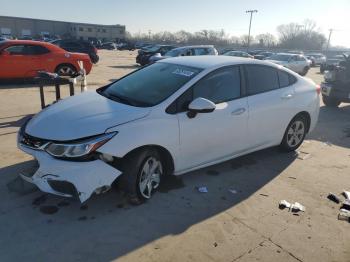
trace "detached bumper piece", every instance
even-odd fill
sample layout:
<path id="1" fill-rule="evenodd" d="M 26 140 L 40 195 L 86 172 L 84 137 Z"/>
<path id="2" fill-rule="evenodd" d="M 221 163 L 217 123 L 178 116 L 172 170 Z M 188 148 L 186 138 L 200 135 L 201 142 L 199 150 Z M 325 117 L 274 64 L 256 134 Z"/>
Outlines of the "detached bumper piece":
<path id="1" fill-rule="evenodd" d="M 19 144 L 19 148 L 37 159 L 39 163 L 39 167 L 34 174 L 21 174 L 21 177 L 26 181 L 35 184 L 41 191 L 65 197 L 78 197 L 81 202 L 85 202 L 94 193 L 101 193 L 112 184 L 115 179 L 121 175 L 121 172 L 108 164 L 101 160 L 88 161 L 84 162 L 59 160 L 59 159 L 54 158 L 44 151 L 35 150 L 21 144 Z"/>

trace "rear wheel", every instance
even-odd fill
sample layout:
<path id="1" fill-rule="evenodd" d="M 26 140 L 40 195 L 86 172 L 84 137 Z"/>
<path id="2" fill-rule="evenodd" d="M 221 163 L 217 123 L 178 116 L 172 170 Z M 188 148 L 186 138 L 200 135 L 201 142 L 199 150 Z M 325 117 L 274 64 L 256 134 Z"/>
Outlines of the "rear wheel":
<path id="1" fill-rule="evenodd" d="M 72 77 L 77 75 L 77 71 L 73 65 L 65 64 L 61 65 L 60 65 L 56 68 L 55 73 L 56 73 L 60 76 L 65 76 Z"/>
<path id="2" fill-rule="evenodd" d="M 309 71 L 309 67 L 305 67 L 301 73 L 300 74 L 301 76 L 305 76 L 308 72 Z"/>
<path id="3" fill-rule="evenodd" d="M 286 130 L 282 141 L 280 145 L 281 149 L 288 152 L 296 150 L 302 143 L 306 135 L 307 131 L 307 121 L 305 117 L 301 115 L 298 115 L 290 122 Z"/>
<path id="4" fill-rule="evenodd" d="M 334 98 L 332 98 L 328 96 L 322 96 L 323 103 L 327 106 L 330 107 L 337 107 L 339 106 L 341 102 L 338 100 Z"/>

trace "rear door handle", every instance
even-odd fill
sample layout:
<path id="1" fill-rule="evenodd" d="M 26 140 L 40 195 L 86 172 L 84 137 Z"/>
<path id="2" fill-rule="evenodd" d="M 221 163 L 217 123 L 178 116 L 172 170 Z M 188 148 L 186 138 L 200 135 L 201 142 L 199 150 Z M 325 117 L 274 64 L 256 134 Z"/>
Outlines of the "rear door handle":
<path id="1" fill-rule="evenodd" d="M 231 112 L 231 115 L 239 115 L 243 114 L 246 110 L 245 108 L 240 108 Z"/>
<path id="2" fill-rule="evenodd" d="M 293 94 L 284 94 L 286 95 L 282 95 L 281 98 L 284 99 L 291 99 L 293 96 Z"/>

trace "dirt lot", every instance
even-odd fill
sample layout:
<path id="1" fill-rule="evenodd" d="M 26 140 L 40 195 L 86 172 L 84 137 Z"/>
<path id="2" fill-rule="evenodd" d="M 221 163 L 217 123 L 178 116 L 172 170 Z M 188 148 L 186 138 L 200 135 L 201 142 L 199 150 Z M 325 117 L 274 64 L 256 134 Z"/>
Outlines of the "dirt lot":
<path id="1" fill-rule="evenodd" d="M 140 206 L 130 206 L 119 192 L 111 191 L 101 196 L 92 197 L 82 208 L 78 201 L 43 194 L 17 179 L 18 174 L 33 166 L 32 159 L 16 148 L 16 132 L 28 114 L 34 114 L 40 110 L 38 88 L 20 88 L 16 86 L 0 87 L 0 200 L 0 261 L 110 261 L 114 260 L 129 261 L 350 261 L 350 223 L 337 220 L 339 205 L 325 199 L 329 192 L 339 193 L 344 189 L 350 190 L 350 104 L 344 104 L 338 109 L 321 107 L 319 121 L 316 130 L 308 136 L 300 150 L 310 154 L 303 161 L 294 154 L 282 154 L 276 149 L 272 148 L 201 170 L 167 181 L 152 200 Z M 89 89 L 94 89 L 135 69 L 135 52 L 102 51 L 100 62 L 89 77 Z M 278 202 L 283 199 L 299 202 L 306 206 L 306 212 L 296 215 L 278 208 Z M 319 83 L 323 76 L 317 73 L 318 69 L 312 69 L 307 76 Z M 209 193 L 197 193 L 196 186 L 207 186 Z M 50 102 L 54 96 L 53 89 L 49 88 L 46 92 Z"/>

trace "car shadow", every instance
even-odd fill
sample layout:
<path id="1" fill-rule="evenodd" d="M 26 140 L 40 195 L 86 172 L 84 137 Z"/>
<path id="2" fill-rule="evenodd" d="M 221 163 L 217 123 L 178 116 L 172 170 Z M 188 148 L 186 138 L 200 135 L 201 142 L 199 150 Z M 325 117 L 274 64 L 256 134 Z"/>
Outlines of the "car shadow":
<path id="1" fill-rule="evenodd" d="M 341 106 L 337 108 L 322 106 L 320 109 L 319 117 L 317 125 L 311 134 L 307 138 L 312 140 L 316 140 L 325 143 L 329 145 L 335 145 L 347 148 L 350 148 L 350 104 L 341 104 Z"/>
<path id="2" fill-rule="evenodd" d="M 28 114 L 30 115 L 13 116 L 9 117 L 4 117 L 0 118 L 0 129 L 4 128 L 15 127 L 19 128 L 20 127 L 30 118 L 34 115 L 32 114 Z M 12 119 L 17 117 L 22 117 L 20 118 L 12 121 L 8 121 L 8 119 Z"/>
<path id="3" fill-rule="evenodd" d="M 17 219 L 16 223 L 8 224 L 7 228 L 2 233 L 2 238 L 7 240 L 2 245 L 3 250 L 15 250 L 26 255 L 27 260 L 34 260 L 38 257 L 44 258 L 54 254 L 56 261 L 61 261 L 66 259 L 65 255 L 70 254 L 69 260 L 86 258 L 90 260 L 107 261 L 116 259 L 165 236 L 180 234 L 192 226 L 221 213 L 244 201 L 282 173 L 296 158 L 295 153 L 281 153 L 277 148 L 271 148 L 177 177 L 172 176 L 164 180 L 161 187 L 151 200 L 139 206 L 131 206 L 120 191 L 111 190 L 105 194 L 91 197 L 83 206 L 76 200 L 62 198 L 25 188 L 25 193 L 21 193 L 21 183 L 15 181 L 17 174 L 33 165 L 33 161 L 25 162 L 6 167 L 0 170 L 0 186 L 6 183 L 8 190 L 0 191 L 0 196 L 5 202 L 0 203 L 0 209 L 4 211 L 0 217 L 0 224 L 20 201 L 22 207 L 15 210 Z M 34 247 L 30 241 L 20 241 L 12 235 L 18 225 L 22 223 L 26 224 L 23 234 L 28 238 L 41 245 L 35 245 L 35 252 L 30 252 Z M 198 187 L 207 187 L 208 193 L 199 193 Z M 6 251 L 5 258 L 16 257 L 16 255 Z M 59 252 L 55 251 L 58 247 L 66 252 Z M 264 192 L 262 197 L 268 197 L 268 192 Z M 1 208 L 2 205 L 11 206 L 7 208 Z M 45 239 L 51 241 L 41 241 Z"/>

